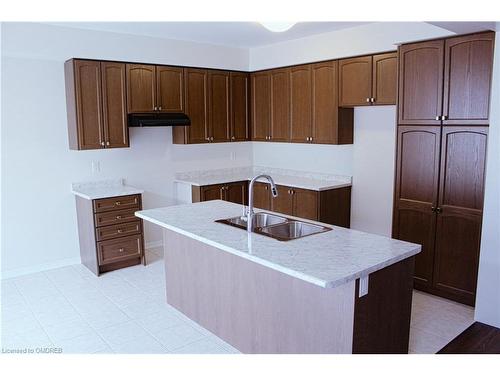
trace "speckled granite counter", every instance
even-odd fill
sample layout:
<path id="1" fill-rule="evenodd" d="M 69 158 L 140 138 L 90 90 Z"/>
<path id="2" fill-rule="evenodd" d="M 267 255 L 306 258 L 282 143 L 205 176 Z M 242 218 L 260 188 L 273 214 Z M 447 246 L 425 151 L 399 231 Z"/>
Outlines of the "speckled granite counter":
<path id="1" fill-rule="evenodd" d="M 271 175 L 276 183 L 280 185 L 319 191 L 351 186 L 351 177 L 337 175 L 282 169 L 256 166 L 254 167 L 245 167 L 220 169 L 177 173 L 175 177 L 175 182 L 198 186 L 203 186 L 240 181 L 250 180 L 255 176 L 259 174 L 267 174 Z"/>
<path id="2" fill-rule="evenodd" d="M 325 288 L 333 288 L 391 265 L 419 253 L 421 249 L 420 245 L 392 239 L 385 237 L 333 226 L 331 231 L 285 242 L 254 233 L 248 235 L 245 230 L 214 222 L 217 220 L 241 215 L 243 206 L 223 201 L 217 200 L 192 204 L 173 206 L 136 212 L 136 216 L 165 228 L 262 265 Z"/>
<path id="3" fill-rule="evenodd" d="M 72 184 L 71 192 L 76 195 L 89 200 L 137 194 L 141 194 L 145 191 L 131 186 L 125 185 L 124 186 L 123 179 L 111 179 L 109 180 L 105 180 L 89 182 L 77 183 Z"/>

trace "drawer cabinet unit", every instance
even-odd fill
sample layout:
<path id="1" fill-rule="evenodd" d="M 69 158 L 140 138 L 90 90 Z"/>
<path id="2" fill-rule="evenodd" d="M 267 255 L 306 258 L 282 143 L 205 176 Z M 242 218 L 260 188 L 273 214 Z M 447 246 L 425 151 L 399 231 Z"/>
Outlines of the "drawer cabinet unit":
<path id="1" fill-rule="evenodd" d="M 69 143 L 70 149 L 77 150 L 128 147 L 129 145 L 126 115 L 126 97 L 125 64 L 119 63 L 72 59 L 65 62 L 65 79 Z"/>
<path id="2" fill-rule="evenodd" d="M 168 112 L 184 112 L 184 97 L 183 68 L 167 66 L 159 66 L 144 64 L 127 64 L 127 105 L 128 113 Z"/>
<path id="3" fill-rule="evenodd" d="M 339 60 L 339 105 L 349 107 L 353 106 L 374 105 L 385 105 L 396 104 L 397 72 L 397 52 Z"/>
<path id="4" fill-rule="evenodd" d="M 142 209 L 141 195 L 136 195 L 121 196 L 92 200 L 76 197 L 81 260 L 84 265 L 97 275 L 109 271 L 142 263 L 145 264 L 143 229 L 142 221 L 135 216 L 135 212 Z"/>

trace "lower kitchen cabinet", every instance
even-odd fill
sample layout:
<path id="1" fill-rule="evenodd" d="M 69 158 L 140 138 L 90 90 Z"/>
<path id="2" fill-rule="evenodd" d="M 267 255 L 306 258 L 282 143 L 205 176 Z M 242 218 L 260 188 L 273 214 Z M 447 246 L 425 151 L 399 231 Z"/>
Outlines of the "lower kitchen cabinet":
<path id="1" fill-rule="evenodd" d="M 135 212 L 141 210 L 142 206 L 141 194 L 130 195 L 90 200 L 77 196 L 76 200 L 81 262 L 99 277 L 101 273 L 143 263 L 145 263 L 143 229 L 142 220 L 135 216 Z"/>
<path id="2" fill-rule="evenodd" d="M 350 215 L 351 187 L 346 187 L 320 191 L 277 185 L 278 197 L 272 198 L 269 184 L 257 181 L 254 185 L 254 207 L 275 212 L 348 228 L 350 227 Z M 248 181 L 241 181 L 232 183 L 203 186 L 192 186 L 192 202 L 199 202 L 218 199 L 246 205 L 248 197 Z"/>
<path id="3" fill-rule="evenodd" d="M 203 186 L 192 186 L 192 203 L 219 199 L 239 204 L 247 204 L 247 189 L 248 181 L 241 181 L 239 182 L 235 182 L 224 184 L 218 184 Z"/>

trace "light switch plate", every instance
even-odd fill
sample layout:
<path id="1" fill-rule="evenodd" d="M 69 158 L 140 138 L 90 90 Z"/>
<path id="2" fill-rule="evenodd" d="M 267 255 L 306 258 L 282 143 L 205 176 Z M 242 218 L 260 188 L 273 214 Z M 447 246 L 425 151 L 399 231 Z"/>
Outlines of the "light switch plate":
<path id="1" fill-rule="evenodd" d="M 91 165 L 92 167 L 92 174 L 95 174 L 100 172 L 100 162 L 98 161 L 92 161 Z"/>

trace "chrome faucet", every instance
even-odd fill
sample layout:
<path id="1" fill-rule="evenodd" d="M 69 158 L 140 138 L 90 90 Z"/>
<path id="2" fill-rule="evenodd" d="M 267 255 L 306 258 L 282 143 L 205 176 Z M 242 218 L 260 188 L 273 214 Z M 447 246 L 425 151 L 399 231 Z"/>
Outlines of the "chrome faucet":
<path id="1" fill-rule="evenodd" d="M 248 233 L 251 233 L 253 229 L 253 217 L 254 213 L 253 206 L 253 190 L 254 184 L 258 179 L 263 178 L 267 179 L 271 187 L 271 192 L 273 198 L 278 196 L 278 192 L 274 181 L 271 176 L 262 174 L 255 177 L 250 181 L 249 185 L 249 189 L 248 208 L 246 215 L 247 219 L 247 229 Z"/>

